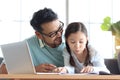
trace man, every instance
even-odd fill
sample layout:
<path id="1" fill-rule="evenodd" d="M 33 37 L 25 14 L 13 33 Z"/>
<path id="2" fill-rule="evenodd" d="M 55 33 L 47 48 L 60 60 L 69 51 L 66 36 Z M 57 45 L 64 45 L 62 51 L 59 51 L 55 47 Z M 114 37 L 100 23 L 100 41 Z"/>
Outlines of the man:
<path id="1" fill-rule="evenodd" d="M 35 65 L 35 68 L 37 72 L 52 72 L 56 67 L 60 67 L 64 66 L 64 62 L 62 54 L 63 52 L 63 48 L 64 50 L 65 45 L 62 41 L 62 37 L 63 27 L 64 24 L 60 21 L 59 22 L 57 14 L 50 9 L 49 8 L 45 8 L 40 10 L 36 12 L 35 12 L 30 22 L 30 23 L 35 31 L 35 35 L 30 38 L 25 40 L 28 42 L 28 43 L 32 57 L 34 65 Z M 4 66 L 5 66 L 4 64 L 1 68 L 4 70 L 5 70 Z"/>

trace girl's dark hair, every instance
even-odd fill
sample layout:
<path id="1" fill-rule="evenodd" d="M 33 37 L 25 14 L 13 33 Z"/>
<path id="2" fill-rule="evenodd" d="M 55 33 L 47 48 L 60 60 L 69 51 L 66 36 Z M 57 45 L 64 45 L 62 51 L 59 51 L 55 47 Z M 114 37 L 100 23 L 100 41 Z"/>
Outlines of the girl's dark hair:
<path id="1" fill-rule="evenodd" d="M 83 32 L 87 38 L 87 35 L 88 37 L 87 30 L 84 24 L 80 22 L 72 22 L 74 23 L 70 23 L 67 27 L 65 31 L 66 47 L 66 48 L 68 52 L 70 55 L 70 64 L 73 66 L 75 66 L 75 63 L 71 54 L 71 51 L 67 42 L 67 40 L 70 34 L 72 33 L 76 33 L 78 31 Z M 88 48 L 88 42 L 87 40 L 86 46 L 86 50 L 87 54 L 84 64 L 85 66 L 89 65 L 93 65 L 92 64 L 90 60 L 90 56 Z"/>

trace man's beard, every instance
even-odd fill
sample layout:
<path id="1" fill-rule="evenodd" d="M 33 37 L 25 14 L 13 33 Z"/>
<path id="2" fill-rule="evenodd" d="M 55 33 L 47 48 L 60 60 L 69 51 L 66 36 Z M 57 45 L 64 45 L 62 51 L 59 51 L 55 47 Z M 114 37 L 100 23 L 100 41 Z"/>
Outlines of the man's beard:
<path id="1" fill-rule="evenodd" d="M 62 42 L 62 38 L 60 37 L 59 37 L 55 39 L 53 43 L 49 43 L 47 42 L 46 41 L 43 37 L 43 40 L 45 43 L 46 44 L 51 47 L 54 48 L 59 46 Z"/>

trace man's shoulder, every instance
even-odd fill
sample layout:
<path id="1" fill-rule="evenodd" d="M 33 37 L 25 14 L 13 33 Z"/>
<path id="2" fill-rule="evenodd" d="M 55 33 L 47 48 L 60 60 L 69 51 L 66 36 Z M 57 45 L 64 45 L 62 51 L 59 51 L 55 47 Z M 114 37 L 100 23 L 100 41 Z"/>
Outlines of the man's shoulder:
<path id="1" fill-rule="evenodd" d="M 26 39 L 26 40 L 30 40 L 38 38 L 35 36 L 37 35 L 32 35 L 32 36 Z"/>
<path id="2" fill-rule="evenodd" d="M 38 39 L 36 35 L 34 35 L 30 37 L 25 40 L 29 45 L 39 44 Z"/>
<path id="3" fill-rule="evenodd" d="M 28 41 L 26 42 L 34 42 L 38 41 L 38 39 L 36 35 L 34 35 L 24 40 Z"/>

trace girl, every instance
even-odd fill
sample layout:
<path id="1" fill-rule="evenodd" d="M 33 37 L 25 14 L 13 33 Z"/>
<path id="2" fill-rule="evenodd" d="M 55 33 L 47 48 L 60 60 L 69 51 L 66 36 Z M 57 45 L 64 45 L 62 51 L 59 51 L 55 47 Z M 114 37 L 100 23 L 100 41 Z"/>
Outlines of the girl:
<path id="1" fill-rule="evenodd" d="M 109 71 L 106 67 L 104 63 L 104 60 L 93 47 L 88 44 L 88 37 L 87 30 L 84 24 L 80 22 L 74 22 L 70 24 L 69 24 L 67 28 L 66 27 L 65 35 L 66 45 L 66 49 L 64 51 L 64 55 L 63 53 L 64 59 L 64 61 L 65 67 L 60 67 L 55 69 L 54 71 L 56 72 L 71 73 L 89 73 L 93 72 L 98 73 L 100 71 L 104 71 L 109 73 Z"/>

